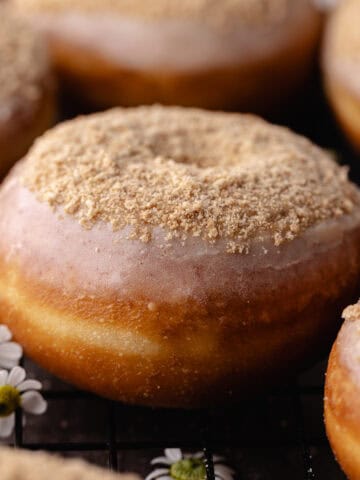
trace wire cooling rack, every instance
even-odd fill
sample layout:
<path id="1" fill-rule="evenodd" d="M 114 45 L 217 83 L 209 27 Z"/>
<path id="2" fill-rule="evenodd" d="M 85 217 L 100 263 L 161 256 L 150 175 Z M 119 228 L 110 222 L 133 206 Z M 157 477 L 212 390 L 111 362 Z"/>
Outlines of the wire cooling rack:
<path id="1" fill-rule="evenodd" d="M 49 405 L 48 412 L 42 417 L 27 417 L 25 428 L 21 411 L 17 412 L 15 432 L 9 443 L 15 446 L 36 450 L 40 449 L 56 452 L 66 456 L 78 456 L 115 471 L 134 471 L 145 477 L 152 470 L 149 462 L 165 448 L 177 447 L 185 451 L 203 451 L 206 460 L 207 480 L 214 480 L 213 453 L 225 455 L 230 465 L 236 470 L 236 479 L 244 480 L 341 480 L 345 478 L 335 461 L 326 438 L 323 422 L 323 386 L 326 361 L 301 376 L 292 383 L 265 396 L 224 409 L 185 411 L 127 406 L 102 399 L 65 385 L 25 359 L 25 367 L 31 376 L 43 381 L 45 388 L 44 395 Z M 351 178 L 360 184 L 360 161 L 346 145 L 336 126 L 323 98 L 318 79 L 306 97 L 307 101 L 295 107 L 284 118 L 274 119 L 279 123 L 284 124 L 305 135 L 324 147 L 334 150 L 340 161 L 351 165 Z M 72 106 L 63 116 L 70 117 L 75 113 Z"/>
<path id="2" fill-rule="evenodd" d="M 134 471 L 144 476 L 151 472 L 150 460 L 167 447 L 178 447 L 187 452 L 203 450 L 206 459 L 207 479 L 214 480 L 212 453 L 225 455 L 228 464 L 233 467 L 239 480 L 301 480 L 340 480 L 345 478 L 340 471 L 332 455 L 325 436 L 322 415 L 323 382 L 325 362 L 301 376 L 296 382 L 273 391 L 265 396 L 241 403 L 231 408 L 187 411 L 126 406 L 74 389 L 51 376 L 25 359 L 25 367 L 31 377 L 39 378 L 44 383 L 44 395 L 50 407 L 44 416 L 26 416 L 26 423 L 24 427 L 21 410 L 17 412 L 15 431 L 9 443 L 15 446 L 35 450 L 46 450 L 68 456 L 79 456 L 115 471 Z"/>

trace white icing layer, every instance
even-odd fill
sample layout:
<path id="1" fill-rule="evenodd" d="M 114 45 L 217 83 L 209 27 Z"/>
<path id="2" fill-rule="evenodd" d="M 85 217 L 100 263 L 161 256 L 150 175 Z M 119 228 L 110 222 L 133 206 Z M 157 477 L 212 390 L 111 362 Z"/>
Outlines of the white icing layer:
<path id="1" fill-rule="evenodd" d="M 292 2 L 288 16 L 280 23 L 259 27 L 240 25 L 238 29 L 226 32 L 220 31 L 195 22 L 180 20 L 171 20 L 151 22 L 139 19 L 122 17 L 114 12 L 80 12 L 75 9 L 70 12 L 38 13 L 33 17 L 38 26 L 51 36 L 76 47 L 89 49 L 121 67 L 141 69 L 162 69 L 166 71 L 175 71 L 212 68 L 235 64 L 240 65 L 255 61 L 261 61 L 306 37 L 308 33 L 317 28 L 319 17 L 310 1 L 297 0 Z"/>
<path id="2" fill-rule="evenodd" d="M 273 280 L 275 271 L 279 279 L 286 275 L 291 267 L 309 262 L 316 263 L 321 255 L 331 255 L 333 250 L 345 243 L 346 236 L 360 226 L 360 214 L 357 210 L 351 215 L 323 222 L 311 228 L 294 240 L 275 247 L 271 241 L 254 242 L 249 254 L 225 254 L 223 245 L 219 243 L 212 245 L 199 238 L 189 237 L 184 244 L 176 238 L 164 246 L 164 232 L 155 228 L 153 241 L 146 243 L 127 239 L 129 229 L 112 232 L 110 225 L 99 223 L 89 230 L 85 229 L 72 217 L 56 213 L 46 204 L 38 202 L 33 194 L 19 184 L 13 174 L 4 184 L 0 193 L 0 251 L 6 261 L 19 263 L 27 273 L 50 285 L 72 292 L 77 291 L 79 296 L 86 295 L 96 296 L 113 292 L 120 298 L 133 295 L 150 302 L 149 309 L 156 309 L 156 302 L 165 301 L 174 302 L 195 299 L 204 303 L 213 293 L 225 297 L 256 289 L 252 285 L 253 276 L 258 274 L 256 288 L 263 288 L 268 280 L 264 277 L 264 285 L 260 286 L 264 273 Z"/>

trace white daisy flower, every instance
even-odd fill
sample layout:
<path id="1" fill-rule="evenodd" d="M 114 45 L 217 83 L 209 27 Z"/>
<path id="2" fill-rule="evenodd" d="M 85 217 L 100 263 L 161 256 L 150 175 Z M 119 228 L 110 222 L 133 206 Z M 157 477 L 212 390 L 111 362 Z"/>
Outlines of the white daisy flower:
<path id="1" fill-rule="evenodd" d="M 172 449 L 165 449 L 164 456 L 154 458 L 151 462 L 152 465 L 162 465 L 164 468 L 157 468 L 146 477 L 145 480 L 206 480 L 206 470 L 204 454 L 201 451 L 193 454 L 185 454 L 179 449 L 174 448 Z M 216 455 L 213 456 L 214 470 L 216 480 L 233 480 L 235 473 L 231 468 L 224 464 L 224 458 Z"/>
<path id="2" fill-rule="evenodd" d="M 26 412 L 38 415 L 44 413 L 47 408 L 47 403 L 38 391 L 42 388 L 42 384 L 38 380 L 26 379 L 26 371 L 22 367 L 16 366 L 9 372 L 5 370 L 0 370 L 0 437 L 7 437 L 12 433 L 15 422 L 15 412 L 17 408 L 21 408 Z"/>
<path id="3" fill-rule="evenodd" d="M 15 366 L 18 365 L 19 361 L 22 356 L 22 347 L 18 344 L 14 342 L 10 341 L 12 339 L 12 335 L 8 327 L 4 325 L 0 325 L 0 369 L 10 369 Z"/>

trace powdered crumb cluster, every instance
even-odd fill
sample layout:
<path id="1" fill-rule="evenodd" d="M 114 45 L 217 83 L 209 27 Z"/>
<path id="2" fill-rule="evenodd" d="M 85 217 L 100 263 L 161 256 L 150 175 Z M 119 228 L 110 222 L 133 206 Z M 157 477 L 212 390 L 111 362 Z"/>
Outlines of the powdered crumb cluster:
<path id="1" fill-rule="evenodd" d="M 360 320 L 360 299 L 356 304 L 348 306 L 343 312 L 343 318 L 348 321 L 356 321 Z"/>
<path id="2" fill-rule="evenodd" d="M 160 0 L 145 1 L 141 0 L 101 0 L 78 0 L 75 4 L 77 10 L 102 11 L 110 10 L 123 15 L 138 17 L 145 20 L 170 19 L 194 20 L 204 22 L 213 26 L 217 26 L 230 23 L 235 25 L 244 24 L 252 25 L 277 22 L 285 19 L 291 7 L 291 0 L 185 0 L 178 1 Z M 74 10 L 74 2 L 70 0 L 16 0 L 21 8 L 35 9 L 53 11 Z"/>
<path id="3" fill-rule="evenodd" d="M 131 109 L 116 109 L 103 113 L 77 119 L 59 126 L 44 135 L 31 150 L 24 165 L 23 182 L 39 199 L 76 217 L 83 226 L 90 228 L 97 221 L 109 222 L 116 230 L 132 225 L 133 237 L 146 241 L 151 240 L 153 226 L 162 227 L 168 234 L 168 238 L 200 237 L 211 243 L 224 238 L 228 252 L 246 252 L 252 239 L 270 235 L 276 245 L 296 237 L 309 227 L 324 219 L 335 218 L 352 211 L 355 205 L 359 205 L 359 192 L 347 179 L 347 170 L 337 165 L 329 155 L 306 140 L 283 128 L 271 125 L 253 116 L 234 114 L 213 113 L 197 110 L 154 106 Z"/>
<path id="4" fill-rule="evenodd" d="M 10 114 L 13 110 L 22 109 L 32 101 L 38 101 L 41 90 L 41 83 L 48 68 L 48 61 L 44 45 L 40 38 L 25 23 L 12 13 L 4 5 L 0 5 L 0 111 L 6 114 L 5 109 L 8 109 Z"/>

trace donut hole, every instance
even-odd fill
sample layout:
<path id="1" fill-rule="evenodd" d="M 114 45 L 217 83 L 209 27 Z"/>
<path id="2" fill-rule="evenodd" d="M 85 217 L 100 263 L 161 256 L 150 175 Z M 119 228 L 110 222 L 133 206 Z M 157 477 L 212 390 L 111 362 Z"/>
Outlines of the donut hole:
<path id="1" fill-rule="evenodd" d="M 159 157 L 186 165 L 192 165 L 202 169 L 224 167 L 244 166 L 251 163 L 252 156 L 258 160 L 260 152 L 269 148 L 278 150 L 285 144 L 281 137 L 258 126 L 254 129 L 255 119 L 249 121 L 250 117 L 244 122 L 239 122 L 238 118 L 233 120 L 231 116 L 225 117 L 219 116 L 219 121 L 214 122 L 209 121 L 204 124 L 194 115 L 189 117 L 189 122 L 179 126 L 178 120 L 165 124 L 158 124 L 157 119 L 153 120 L 149 126 L 149 118 L 146 124 L 132 125 L 133 130 L 136 140 L 148 148 L 150 158 L 154 159 Z M 144 131 L 146 131 L 146 139 L 144 139 Z"/>

